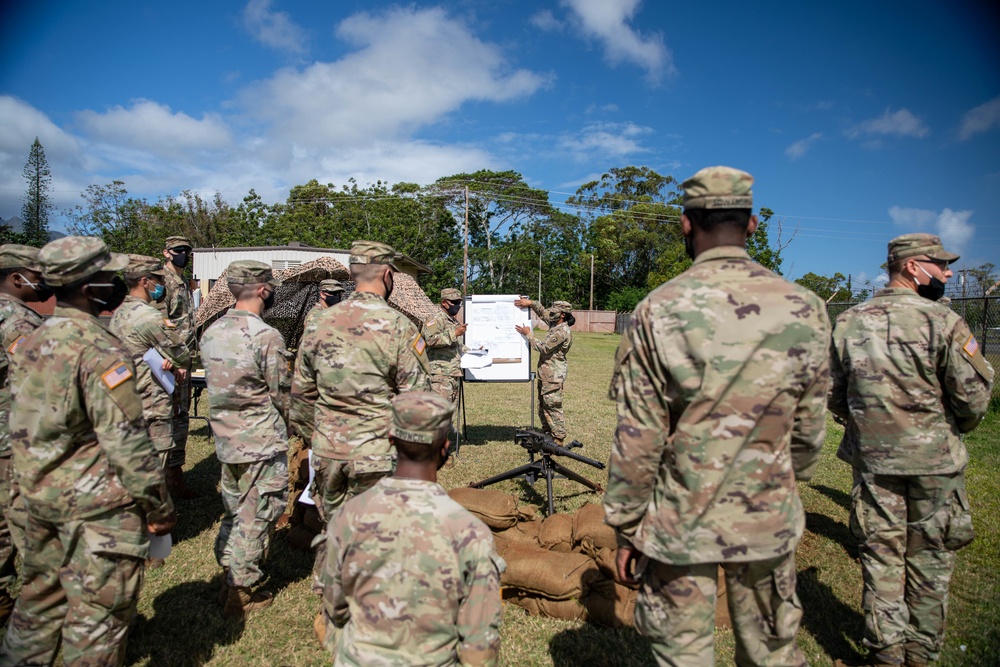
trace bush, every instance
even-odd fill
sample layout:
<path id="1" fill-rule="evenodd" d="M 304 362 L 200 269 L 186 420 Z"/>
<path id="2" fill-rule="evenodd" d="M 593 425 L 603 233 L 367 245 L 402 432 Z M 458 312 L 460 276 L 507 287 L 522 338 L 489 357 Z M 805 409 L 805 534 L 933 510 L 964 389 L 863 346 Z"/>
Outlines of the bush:
<path id="1" fill-rule="evenodd" d="M 606 309 L 618 312 L 632 312 L 640 301 L 648 294 L 647 290 L 637 287 L 627 287 L 609 294 L 606 304 Z"/>

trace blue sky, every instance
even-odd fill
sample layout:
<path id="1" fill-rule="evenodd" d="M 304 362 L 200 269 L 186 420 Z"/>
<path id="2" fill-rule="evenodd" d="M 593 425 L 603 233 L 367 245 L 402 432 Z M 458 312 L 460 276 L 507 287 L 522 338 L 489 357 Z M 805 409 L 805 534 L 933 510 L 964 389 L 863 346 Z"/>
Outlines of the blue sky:
<path id="1" fill-rule="evenodd" d="M 0 217 L 18 216 L 25 187 L 21 171 L 37 134 L 53 172 L 53 197 L 59 210 L 77 204 L 86 186 L 123 179 L 131 195 L 154 199 L 188 189 L 239 202 L 252 187 L 269 202 L 284 201 L 291 186 L 316 178 L 321 182 L 429 182 L 441 176 L 483 168 L 516 170 L 558 202 L 612 166 L 644 165 L 682 180 L 704 166 L 728 163 L 755 175 L 755 205 L 770 207 L 783 222 L 784 238 L 799 230 L 784 252 L 786 274 L 793 279 L 809 271 L 876 279 L 888 239 L 908 231 L 937 231 L 970 267 L 1000 259 L 1000 15 L 991 3 L 892 2 L 840 3 L 674 3 L 633 0 L 506 0 L 395 4 L 372 1 L 252 0 L 242 3 L 35 0 L 5 3 L 0 36 Z"/>

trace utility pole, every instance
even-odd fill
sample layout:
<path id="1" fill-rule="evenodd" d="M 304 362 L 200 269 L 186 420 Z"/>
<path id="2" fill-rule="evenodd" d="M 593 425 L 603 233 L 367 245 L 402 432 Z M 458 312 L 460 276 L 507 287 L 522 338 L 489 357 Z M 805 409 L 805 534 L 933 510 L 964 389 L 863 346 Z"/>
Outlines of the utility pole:
<path id="1" fill-rule="evenodd" d="M 542 254 L 543 250 L 541 245 L 539 251 L 538 276 L 538 296 L 537 300 L 540 306 L 542 302 L 541 282 L 542 276 Z"/>
<path id="2" fill-rule="evenodd" d="M 464 232 L 464 246 L 463 269 L 463 298 L 467 297 L 468 293 L 467 285 L 468 273 L 468 252 L 469 232 L 468 228 L 469 210 L 469 202 L 468 185 L 465 188 L 465 209 Z"/>
<path id="3" fill-rule="evenodd" d="M 591 253 L 590 272 L 590 295 L 589 308 L 592 312 L 594 308 L 594 302 L 593 298 L 594 290 L 594 255 L 595 254 Z"/>

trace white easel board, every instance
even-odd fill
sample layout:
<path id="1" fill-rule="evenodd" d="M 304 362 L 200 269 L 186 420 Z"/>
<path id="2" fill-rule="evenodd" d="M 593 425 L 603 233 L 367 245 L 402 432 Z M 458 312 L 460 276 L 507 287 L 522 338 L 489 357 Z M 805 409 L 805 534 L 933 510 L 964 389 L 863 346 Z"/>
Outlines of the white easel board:
<path id="1" fill-rule="evenodd" d="M 482 347 L 489 351 L 492 363 L 484 368 L 465 368 L 465 381 L 526 382 L 530 380 L 530 348 L 525 338 L 514 329 L 516 325 L 531 326 L 529 309 L 516 308 L 514 302 L 522 297 L 518 295 L 477 295 L 465 298 L 465 321 L 468 325 L 465 337 L 465 345 L 471 349 Z"/>

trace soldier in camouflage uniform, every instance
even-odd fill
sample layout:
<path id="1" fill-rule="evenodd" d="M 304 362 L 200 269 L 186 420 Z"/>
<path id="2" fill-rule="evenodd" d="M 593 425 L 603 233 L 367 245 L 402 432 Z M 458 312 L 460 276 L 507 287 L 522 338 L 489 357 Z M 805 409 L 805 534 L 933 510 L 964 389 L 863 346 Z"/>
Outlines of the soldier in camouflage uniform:
<path id="1" fill-rule="evenodd" d="M 331 521 L 326 534 L 328 559 L 323 574 L 323 606 L 320 620 L 324 644 L 339 665 L 453 665 L 484 666 L 497 664 L 501 610 L 499 576 L 505 565 L 495 551 L 491 531 L 478 519 L 451 499 L 437 481 L 436 473 L 448 457 L 448 437 L 454 405 L 431 392 L 408 392 L 393 398 L 389 436 L 399 456 L 395 475 L 379 480 L 375 487 L 348 502 Z"/>
<path id="2" fill-rule="evenodd" d="M 737 665 L 806 665 L 795 638 L 803 612 L 796 594 L 794 550 L 804 531 L 805 517 L 795 482 L 810 478 L 824 440 L 826 395 L 829 383 L 829 323 L 823 302 L 813 293 L 753 262 L 745 251 L 745 240 L 756 228 L 749 174 L 726 166 L 703 169 L 682 184 L 684 208 L 681 226 L 693 267 L 653 291 L 637 306 L 617 353 L 610 395 L 617 402 L 618 425 L 613 442 L 605 504 L 608 523 L 617 529 L 619 576 L 641 581 L 635 616 L 636 628 L 650 639 L 659 665 L 712 665 L 718 566 L 724 570 L 736 643 Z"/>
<path id="3" fill-rule="evenodd" d="M 342 300 L 344 289 L 342 284 L 339 280 L 331 279 L 321 281 L 319 288 L 319 298 L 307 314 L 304 323 L 305 328 L 321 313 L 330 307 L 337 304 Z"/>
<path id="4" fill-rule="evenodd" d="M 142 357 L 150 348 L 155 349 L 164 359 L 163 370 L 184 369 L 190 365 L 190 351 L 179 338 L 173 321 L 165 319 L 151 303 L 162 300 L 165 295 L 164 277 L 166 271 L 159 260 L 141 255 L 129 255 L 130 263 L 123 274 L 130 293 L 113 315 L 108 329 L 123 342 L 131 357 L 137 373 L 136 387 L 142 398 L 144 416 L 150 438 L 165 469 L 168 452 L 173 448 L 172 435 L 173 399 L 166 389 L 155 380 L 152 371 Z"/>
<path id="5" fill-rule="evenodd" d="M 184 272 L 190 260 L 192 245 L 190 240 L 181 236 L 167 237 L 163 255 L 166 259 L 165 268 L 165 298 L 156 304 L 165 317 L 173 322 L 178 336 L 190 352 L 193 359 L 196 354 L 197 345 L 193 303 Z M 171 495 L 183 499 L 190 499 L 198 495 L 185 482 L 183 472 L 186 456 L 186 445 L 189 429 L 189 415 L 191 395 L 190 375 L 191 363 L 186 367 L 178 367 L 177 380 L 173 398 L 174 415 L 171 434 L 173 446 L 167 456 L 166 478 Z"/>
<path id="6" fill-rule="evenodd" d="M 13 608 L 14 601 L 8 592 L 17 579 L 15 564 L 16 553 L 24 548 L 25 507 L 12 477 L 9 414 L 12 398 L 8 372 L 22 340 L 42 324 L 43 320 L 27 303 L 45 301 L 52 295 L 49 289 L 43 286 L 37 257 L 39 249 L 29 246 L 9 244 L 0 246 L 0 343 L 4 351 L 0 355 L 0 625 L 5 623 Z"/>
<path id="7" fill-rule="evenodd" d="M 565 301 L 555 301 L 549 309 L 545 309 L 539 304 L 523 298 L 515 301 L 515 305 L 520 308 L 530 307 L 535 314 L 549 325 L 549 329 L 544 339 L 540 341 L 534 338 L 531 326 L 516 326 L 517 331 L 526 337 L 530 346 L 539 353 L 537 368 L 537 387 L 540 419 L 545 432 L 550 434 L 557 443 L 562 445 L 567 435 L 565 415 L 563 408 L 563 389 L 568 373 L 568 365 L 566 356 L 572 345 L 572 334 L 570 328 L 575 322 L 572 312 L 572 305 Z"/>
<path id="8" fill-rule="evenodd" d="M 960 435 L 975 429 L 988 409 L 994 372 L 969 328 L 959 315 L 935 301 L 943 294 L 945 281 L 953 274 L 948 266 L 960 257 L 944 250 L 938 237 L 928 234 L 907 234 L 891 240 L 888 249 L 889 284 L 870 300 L 839 315 L 833 331 L 831 411 L 847 422 L 837 456 L 855 468 L 850 527 L 859 541 L 864 583 L 865 643 L 871 650 L 873 664 L 918 666 L 936 660 L 944 637 L 948 588 L 957 550 L 973 540 L 972 520 L 963 476 L 968 457 Z"/>
<path id="9" fill-rule="evenodd" d="M 128 289 L 113 273 L 127 266 L 127 257 L 110 253 L 100 238 L 71 236 L 50 242 L 38 253 L 44 282 L 55 291 L 57 303 L 53 316 L 19 344 L 11 384 L 17 399 L 12 407 L 10 424 L 15 472 L 28 510 L 23 567 L 24 584 L 0 652 L 0 665 L 53 664 L 62 637 L 62 654 L 65 665 L 124 665 L 127 632 L 134 614 L 149 546 L 148 533 L 163 535 L 171 532 L 176 519 L 155 452 L 146 430 L 131 357 L 121 342 L 98 322 L 97 314 L 118 307 Z"/>
<path id="10" fill-rule="evenodd" d="M 461 308 L 463 300 L 461 294 L 457 289 L 448 288 L 441 291 L 441 310 L 423 324 L 421 332 L 427 344 L 427 353 L 430 364 L 432 390 L 456 405 L 462 373 L 460 363 L 462 354 L 469 349 L 459 339 L 467 331 L 467 324 L 458 322 L 455 318 Z"/>
<path id="11" fill-rule="evenodd" d="M 369 241 L 356 241 L 351 247 L 350 266 L 356 289 L 348 299 L 326 310 L 305 329 L 299 348 L 292 384 L 290 418 L 295 429 L 312 448 L 314 477 L 312 495 L 324 526 L 347 499 L 366 490 L 393 470 L 395 456 L 388 439 L 391 397 L 404 391 L 430 389 L 426 344 L 409 320 L 386 302 L 393 286 L 395 251 L 388 245 Z M 313 591 L 321 593 L 319 578 L 325 558 L 325 544 L 321 541 L 317 548 Z"/>
<path id="12" fill-rule="evenodd" d="M 276 288 L 282 283 L 273 276 L 270 266 L 259 261 L 243 260 L 230 263 L 227 272 L 229 288 L 236 299 L 235 305 L 205 331 L 202 337 L 202 359 L 205 366 L 211 424 L 218 458 L 222 465 L 221 491 L 225 512 L 215 546 L 216 559 L 224 569 L 225 616 L 238 616 L 270 605 L 273 599 L 270 593 L 251 589 L 262 577 L 260 566 L 267 550 L 270 533 L 285 507 L 288 483 L 288 395 L 290 384 L 290 357 L 280 333 L 261 319 L 260 314 L 272 304 Z"/>

